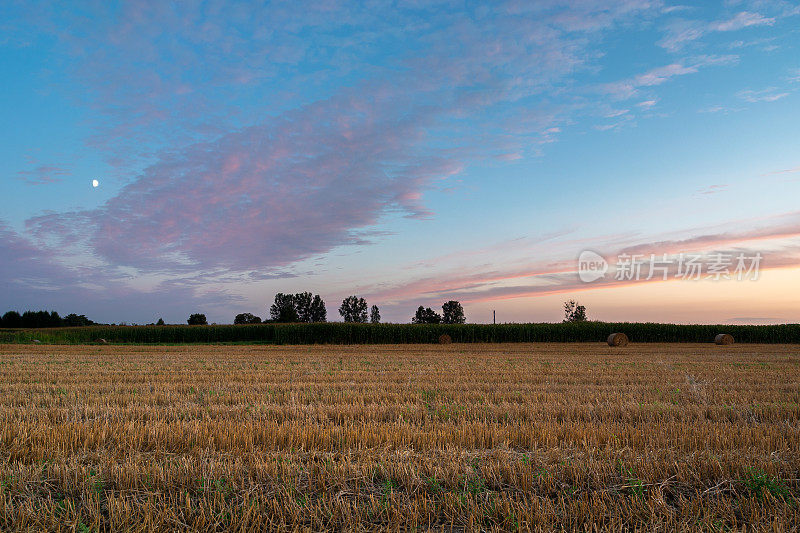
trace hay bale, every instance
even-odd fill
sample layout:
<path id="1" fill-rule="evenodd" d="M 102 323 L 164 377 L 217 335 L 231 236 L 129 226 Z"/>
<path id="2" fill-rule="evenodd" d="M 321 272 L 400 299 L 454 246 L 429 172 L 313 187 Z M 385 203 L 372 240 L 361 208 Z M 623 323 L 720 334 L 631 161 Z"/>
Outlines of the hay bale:
<path id="1" fill-rule="evenodd" d="M 101 338 L 96 341 L 98 345 L 99 344 L 104 345 L 108 344 L 106 340 L 102 338 Z"/>
<path id="2" fill-rule="evenodd" d="M 452 338 L 447 334 L 442 334 L 439 338 L 439 343 L 442 344 L 451 344 L 452 342 Z"/>
<path id="3" fill-rule="evenodd" d="M 732 335 L 728 334 L 718 334 L 715 338 L 715 344 L 720 345 L 727 345 L 734 344 L 734 339 Z"/>
<path id="4" fill-rule="evenodd" d="M 613 333 L 608 337 L 607 342 L 609 346 L 614 347 L 626 346 L 629 342 L 627 335 L 623 333 Z"/>

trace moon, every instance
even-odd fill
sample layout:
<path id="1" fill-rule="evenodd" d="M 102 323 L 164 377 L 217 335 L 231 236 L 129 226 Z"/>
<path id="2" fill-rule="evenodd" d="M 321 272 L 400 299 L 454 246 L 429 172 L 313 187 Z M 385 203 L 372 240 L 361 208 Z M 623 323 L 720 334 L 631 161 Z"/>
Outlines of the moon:
<path id="1" fill-rule="evenodd" d="M 92 186 L 93 188 L 97 188 L 99 185 L 99 181 L 96 179 L 95 178 L 92 182 Z"/>

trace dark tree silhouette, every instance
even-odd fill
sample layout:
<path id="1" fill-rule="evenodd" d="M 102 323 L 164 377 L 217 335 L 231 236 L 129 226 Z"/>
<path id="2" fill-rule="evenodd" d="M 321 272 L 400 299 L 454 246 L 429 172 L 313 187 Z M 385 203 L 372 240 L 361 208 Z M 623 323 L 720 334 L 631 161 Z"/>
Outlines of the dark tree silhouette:
<path id="1" fill-rule="evenodd" d="M 47 311 L 27 311 L 22 314 L 21 321 L 21 327 L 26 328 L 40 328 L 59 327 L 63 326 L 63 321 L 57 312 L 53 311 L 48 313 Z"/>
<path id="2" fill-rule="evenodd" d="M 156 325 L 161 326 L 165 325 L 163 318 L 159 318 L 156 324 Z"/>
<path id="3" fill-rule="evenodd" d="M 441 322 L 442 318 L 441 316 L 430 308 L 425 308 L 421 306 L 417 310 L 414 317 L 412 319 L 412 323 L 417 324 L 437 324 Z"/>
<path id="4" fill-rule="evenodd" d="M 372 305 L 370 312 L 370 322 L 374 324 L 376 324 L 380 323 L 381 319 L 381 317 L 379 309 L 377 305 Z"/>
<path id="5" fill-rule="evenodd" d="M 22 327 L 22 322 L 20 313 L 16 311 L 8 311 L 3 315 L 2 319 L 2 323 L 4 328 L 18 328 Z"/>
<path id="6" fill-rule="evenodd" d="M 565 314 L 563 322 L 579 322 L 587 320 L 586 309 L 584 305 L 578 305 L 576 301 L 571 300 L 564 303 L 564 312 Z"/>
<path id="7" fill-rule="evenodd" d="M 367 303 L 363 298 L 359 298 L 355 296 L 349 296 L 343 300 L 342 304 L 339 309 L 339 313 L 343 318 L 345 322 L 366 323 L 368 318 L 367 311 Z"/>
<path id="8" fill-rule="evenodd" d="M 0 327 L 9 328 L 45 328 L 68 327 L 78 327 L 94 325 L 95 323 L 84 315 L 79 315 L 72 313 L 62 318 L 57 311 L 27 311 L 21 314 L 16 311 L 12 310 L 5 313 L 0 320 Z"/>
<path id="9" fill-rule="evenodd" d="M 327 318 L 327 312 L 325 304 L 321 297 L 319 295 L 315 295 L 311 303 L 309 312 L 310 322 L 326 322 Z"/>
<path id="10" fill-rule="evenodd" d="M 257 316 L 250 313 L 240 313 L 242 314 L 237 314 L 234 320 L 234 324 L 257 324 L 261 323 L 261 318 Z"/>
<path id="11" fill-rule="evenodd" d="M 73 313 L 65 316 L 62 321 L 64 326 L 73 327 L 78 327 L 94 325 L 94 322 L 90 320 L 84 315 L 78 315 Z"/>
<path id="12" fill-rule="evenodd" d="M 311 315 L 311 308 L 313 301 L 313 295 L 309 292 L 302 292 L 294 295 L 294 303 L 295 309 L 299 322 L 312 322 Z"/>
<path id="13" fill-rule="evenodd" d="M 189 325 L 207 325 L 207 320 L 204 314 L 197 313 L 191 315 L 187 321 Z"/>
<path id="14" fill-rule="evenodd" d="M 282 322 L 287 323 L 300 321 L 295 307 L 294 296 L 291 294 L 277 293 L 274 302 L 270 308 L 270 317 L 273 322 Z"/>
<path id="15" fill-rule="evenodd" d="M 465 323 L 465 317 L 462 305 L 457 301 L 452 301 L 452 300 L 443 304 L 442 309 L 443 310 L 442 317 L 442 323 L 447 324 L 461 324 Z"/>

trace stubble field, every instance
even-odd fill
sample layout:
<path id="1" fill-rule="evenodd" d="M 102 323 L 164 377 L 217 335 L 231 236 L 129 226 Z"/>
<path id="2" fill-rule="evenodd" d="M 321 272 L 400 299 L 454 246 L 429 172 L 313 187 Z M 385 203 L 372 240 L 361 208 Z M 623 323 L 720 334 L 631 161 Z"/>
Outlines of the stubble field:
<path id="1" fill-rule="evenodd" d="M 658 529 L 732 529 L 797 530 L 800 522 L 800 348 L 788 345 L 645 344 L 614 349 L 598 344 L 455 344 L 451 345 L 298 346 L 54 346 L 0 345 L 0 528 L 18 530 L 357 530 L 445 530 Z"/>

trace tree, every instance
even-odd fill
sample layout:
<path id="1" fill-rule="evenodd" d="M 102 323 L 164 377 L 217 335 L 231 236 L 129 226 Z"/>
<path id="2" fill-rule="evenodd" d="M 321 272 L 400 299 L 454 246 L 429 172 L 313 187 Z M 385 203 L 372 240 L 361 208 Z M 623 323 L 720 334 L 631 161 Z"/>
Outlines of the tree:
<path id="1" fill-rule="evenodd" d="M 310 307 L 309 316 L 311 322 L 326 322 L 327 318 L 327 312 L 325 304 L 321 297 L 319 295 L 315 295 L 312 301 Z"/>
<path id="2" fill-rule="evenodd" d="M 587 320 L 586 309 L 584 305 L 578 305 L 576 301 L 571 300 L 564 303 L 564 312 L 565 314 L 563 322 L 581 322 Z"/>
<path id="3" fill-rule="evenodd" d="M 70 327 L 80 327 L 94 325 L 94 322 L 90 320 L 84 315 L 78 315 L 73 313 L 66 315 L 63 319 L 63 325 Z"/>
<path id="4" fill-rule="evenodd" d="M 163 318 L 159 318 L 156 324 L 157 326 L 161 326 L 165 325 Z"/>
<path id="5" fill-rule="evenodd" d="M 22 327 L 21 316 L 19 312 L 15 311 L 8 311 L 3 315 L 2 319 L 2 323 L 4 328 L 18 328 Z"/>
<path id="6" fill-rule="evenodd" d="M 204 314 L 197 313 L 195 314 L 191 314 L 187 321 L 189 325 L 207 325 L 207 320 Z"/>
<path id="7" fill-rule="evenodd" d="M 237 314 L 234 320 L 234 324 L 257 324 L 261 323 L 261 318 L 250 313 L 240 313 L 242 314 Z"/>
<path id="8" fill-rule="evenodd" d="M 367 311 L 368 306 L 364 298 L 359 298 L 355 296 L 349 296 L 343 300 L 342 304 L 339 309 L 339 313 L 343 318 L 345 322 L 366 323 L 368 318 Z"/>
<path id="9" fill-rule="evenodd" d="M 63 326 L 63 321 L 57 312 L 53 311 L 48 313 L 47 311 L 27 311 L 22 314 L 21 321 L 21 327 L 28 328 L 40 328 L 59 327 Z"/>
<path id="10" fill-rule="evenodd" d="M 302 292 L 294 295 L 294 306 L 299 322 L 312 322 L 311 317 L 311 308 L 313 301 L 313 295 L 309 292 Z"/>
<path id="11" fill-rule="evenodd" d="M 370 322 L 374 324 L 376 324 L 380 323 L 381 319 L 381 317 L 379 309 L 377 305 L 372 305 L 370 312 Z"/>
<path id="12" fill-rule="evenodd" d="M 412 323 L 417 324 L 437 324 L 442 321 L 442 317 L 437 313 L 430 308 L 423 308 L 421 305 L 417 310 L 414 317 L 412 319 Z"/>
<path id="13" fill-rule="evenodd" d="M 287 323 L 300 321 L 295 306 L 294 295 L 289 294 L 277 293 L 274 302 L 270 308 L 270 317 L 273 322 L 282 322 Z"/>
<path id="14" fill-rule="evenodd" d="M 462 305 L 457 301 L 452 301 L 452 300 L 443 304 L 442 309 L 443 310 L 442 317 L 442 323 L 447 324 L 461 324 L 465 323 L 465 317 Z"/>

